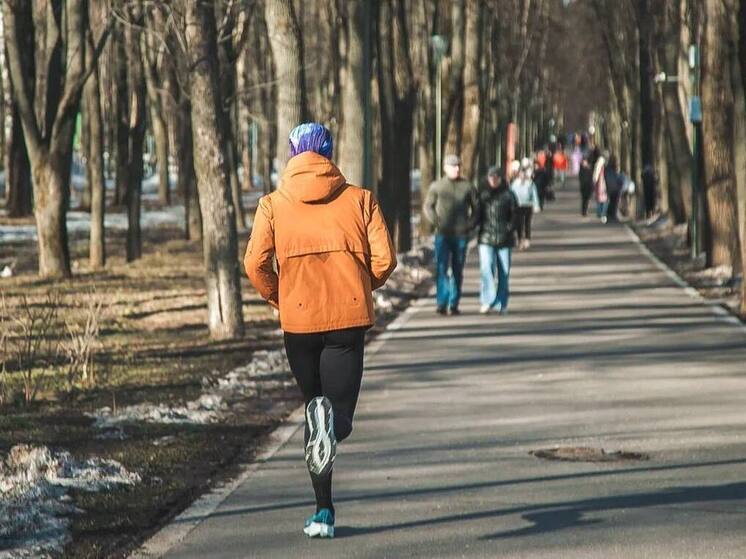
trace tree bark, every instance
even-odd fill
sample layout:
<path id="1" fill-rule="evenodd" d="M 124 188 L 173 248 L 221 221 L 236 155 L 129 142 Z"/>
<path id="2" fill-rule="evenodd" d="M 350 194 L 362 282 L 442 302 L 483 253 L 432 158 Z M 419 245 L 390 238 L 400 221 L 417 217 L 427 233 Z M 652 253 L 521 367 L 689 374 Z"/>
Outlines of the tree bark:
<path id="1" fill-rule="evenodd" d="M 146 127 L 146 88 L 141 49 L 141 30 L 144 20 L 140 3 L 130 5 L 132 24 L 126 26 L 125 34 L 127 53 L 127 78 L 129 89 L 128 116 L 128 144 L 127 154 L 128 182 L 126 186 L 126 199 L 128 222 L 126 249 L 126 258 L 129 263 L 142 257 L 141 206 L 143 171 L 143 151 Z"/>
<path id="2" fill-rule="evenodd" d="M 288 139 L 291 130 L 306 119 L 305 80 L 303 66 L 303 42 L 301 32 L 291 0 L 265 0 L 265 15 L 274 63 L 277 86 L 277 129 L 275 158 L 277 162 L 277 172 L 281 174 L 289 158 Z"/>
<path id="3" fill-rule="evenodd" d="M 345 57 L 345 78 L 342 84 L 342 122 L 338 145 L 338 165 L 349 182 L 358 185 L 363 185 L 364 175 L 365 119 L 365 102 L 370 83 L 364 54 L 366 26 L 365 13 L 367 0 L 352 0 L 346 3 L 347 15 L 344 23 L 347 51 Z"/>
<path id="4" fill-rule="evenodd" d="M 185 239 L 194 241 L 202 239 L 202 219 L 197 191 L 193 149 L 193 138 L 191 118 L 191 104 L 188 98 L 182 98 L 178 104 L 178 111 L 175 119 L 177 131 L 174 137 L 176 143 L 175 150 L 178 160 L 178 189 L 182 196 L 185 210 Z"/>
<path id="5" fill-rule="evenodd" d="M 54 3 L 40 2 L 34 5 L 36 11 L 32 13 L 30 3 L 15 0 L 3 1 L 3 10 L 9 66 L 32 171 L 39 254 L 39 272 L 42 277 L 66 277 L 70 275 L 70 261 L 66 223 L 66 214 L 69 203 L 69 184 L 74 126 L 82 91 L 87 75 L 85 66 L 84 11 L 87 7 L 87 2 Z M 44 40 L 35 41 L 32 63 L 21 53 L 24 38 L 38 28 L 44 30 Z M 97 60 L 107 33 L 103 32 L 92 58 Z M 30 85 L 32 77 L 36 83 Z"/>
<path id="6" fill-rule="evenodd" d="M 88 150 L 87 174 L 91 189 L 89 256 L 90 267 L 95 271 L 104 268 L 106 262 L 104 217 L 105 213 L 105 180 L 103 155 L 104 141 L 98 69 L 94 65 L 94 70 L 86 83 L 84 91 L 85 114 L 87 118 L 85 124 L 87 131 L 89 151 Z M 86 54 L 86 63 L 91 66 L 95 64 L 92 58 L 92 50 L 93 38 L 89 30 Z"/>
<path id="7" fill-rule="evenodd" d="M 730 16 L 722 0 L 705 0 L 706 19 L 704 36 L 702 73 L 703 133 L 704 138 L 703 149 L 705 161 L 705 190 L 710 227 L 707 266 L 737 266 L 740 261 L 740 252 L 738 240 L 738 223 L 733 143 L 734 135 L 734 106 L 731 45 Z"/>
<path id="8" fill-rule="evenodd" d="M 463 113 L 461 139 L 462 175 L 469 180 L 475 180 L 481 120 L 481 92 L 480 81 L 481 77 L 480 64 L 482 43 L 481 36 L 483 6 L 479 0 L 466 0 L 465 57 L 463 79 Z"/>
<path id="9" fill-rule="evenodd" d="M 378 70 L 380 106 L 381 110 L 382 176 L 379 188 L 379 197 L 383 213 L 397 243 L 397 250 L 402 253 L 410 250 L 412 241 L 410 167 L 412 150 L 413 118 L 416 99 L 409 45 L 409 32 L 403 0 L 387 0 L 381 2 L 378 23 Z"/>
<path id="10" fill-rule="evenodd" d="M 226 162 L 221 151 L 224 141 L 220 113 L 221 101 L 219 92 L 217 71 L 218 63 L 216 23 L 211 5 L 205 2 L 185 0 L 187 50 L 191 69 L 189 79 L 191 99 L 199 99 L 199 103 L 192 103 L 191 110 L 196 174 L 203 220 L 203 250 L 205 263 L 208 304 L 208 325 L 211 337 L 221 339 L 240 337 L 243 333 L 243 320 L 238 265 L 237 235 Z"/>
<path id="11" fill-rule="evenodd" d="M 652 21 L 650 17 L 650 0 L 637 0 L 639 35 L 639 88 L 641 156 L 642 166 L 655 165 L 655 119 L 653 87 L 653 79 L 654 75 L 652 55 L 653 43 L 653 32 Z M 646 210 L 647 215 L 651 215 L 655 210 L 656 192 L 645 192 Z"/>
<path id="12" fill-rule="evenodd" d="M 22 126 L 16 103 L 12 101 L 10 106 L 11 120 L 10 133 L 6 145 L 5 160 L 7 199 L 7 206 L 9 217 L 23 217 L 33 215 L 33 202 L 30 164 L 24 139 Z"/>
<path id="13" fill-rule="evenodd" d="M 114 93 L 115 98 L 114 103 L 116 119 L 115 130 L 116 145 L 115 150 L 115 185 L 114 204 L 118 206 L 125 201 L 130 181 L 129 152 L 129 95 L 127 61 L 128 56 L 126 42 L 125 30 L 119 26 L 114 35 L 115 48 L 114 61 L 114 78 L 115 82 Z"/>

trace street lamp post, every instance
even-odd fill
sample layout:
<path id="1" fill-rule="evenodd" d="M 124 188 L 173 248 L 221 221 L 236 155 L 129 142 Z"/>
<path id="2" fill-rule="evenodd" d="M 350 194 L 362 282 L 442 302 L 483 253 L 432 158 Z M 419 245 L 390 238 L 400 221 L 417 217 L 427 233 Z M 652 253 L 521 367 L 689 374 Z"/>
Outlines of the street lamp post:
<path id="1" fill-rule="evenodd" d="M 436 143 L 435 150 L 436 169 L 435 176 L 439 179 L 442 171 L 442 65 L 441 63 L 447 49 L 447 40 L 445 36 L 441 35 L 433 35 L 431 38 L 431 45 L 433 49 L 436 68 L 436 130 L 435 139 Z"/>

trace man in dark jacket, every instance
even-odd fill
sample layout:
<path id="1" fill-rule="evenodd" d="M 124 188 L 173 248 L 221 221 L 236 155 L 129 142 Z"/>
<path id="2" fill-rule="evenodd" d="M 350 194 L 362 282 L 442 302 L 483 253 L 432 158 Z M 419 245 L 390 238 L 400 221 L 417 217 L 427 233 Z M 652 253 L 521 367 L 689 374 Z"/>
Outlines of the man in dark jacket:
<path id="1" fill-rule="evenodd" d="M 593 192 L 593 170 L 588 158 L 583 158 L 579 170 L 578 178 L 579 178 L 581 198 L 581 216 L 587 216 L 589 202 Z"/>
<path id="2" fill-rule="evenodd" d="M 437 273 L 436 283 L 437 293 L 437 312 L 442 315 L 449 311 L 453 315 L 460 314 L 458 306 L 461 298 L 464 267 L 469 236 L 473 228 L 476 212 L 476 202 L 475 189 L 460 173 L 460 158 L 456 155 L 449 155 L 445 157 L 443 169 L 446 176 L 432 183 L 429 188 L 423 207 L 424 215 L 435 227 L 435 254 Z"/>
<path id="3" fill-rule="evenodd" d="M 486 314 L 495 309 L 502 314 L 507 314 L 509 291 L 509 278 L 512 254 L 512 249 L 515 244 L 515 220 L 518 203 L 513 193 L 508 186 L 501 170 L 493 166 L 488 170 L 487 179 L 488 186 L 480 191 L 478 199 L 477 220 L 481 276 L 480 312 Z"/>

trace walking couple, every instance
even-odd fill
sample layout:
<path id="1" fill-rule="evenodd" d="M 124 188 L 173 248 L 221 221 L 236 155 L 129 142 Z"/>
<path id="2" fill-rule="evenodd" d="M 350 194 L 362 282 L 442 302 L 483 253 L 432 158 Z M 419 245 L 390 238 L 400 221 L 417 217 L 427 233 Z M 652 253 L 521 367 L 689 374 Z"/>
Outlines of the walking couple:
<path id="1" fill-rule="evenodd" d="M 513 247 L 515 246 L 515 225 L 519 216 L 516 195 L 512 192 L 502 171 L 494 166 L 488 170 L 485 187 L 477 190 L 461 175 L 461 163 L 458 155 L 449 155 L 445 158 L 443 169 L 445 176 L 430 185 L 423 207 L 423 213 L 435 228 L 436 294 L 438 315 L 458 315 L 462 293 L 463 273 L 469 239 L 476 231 L 479 248 L 481 279 L 480 302 L 480 312 L 484 314 L 496 311 L 502 314 L 507 314 L 509 294 L 509 279 Z"/>

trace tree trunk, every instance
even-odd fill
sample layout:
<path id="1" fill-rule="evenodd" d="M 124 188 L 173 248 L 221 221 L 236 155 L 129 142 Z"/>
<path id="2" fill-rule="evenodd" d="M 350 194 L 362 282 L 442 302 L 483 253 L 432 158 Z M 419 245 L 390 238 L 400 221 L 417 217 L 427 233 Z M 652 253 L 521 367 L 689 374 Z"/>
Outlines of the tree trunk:
<path id="1" fill-rule="evenodd" d="M 114 75 L 115 85 L 114 89 L 116 122 L 115 129 L 116 144 L 115 151 L 115 185 L 114 204 L 118 206 L 124 202 L 130 181 L 129 169 L 129 105 L 127 61 L 127 49 L 125 33 L 124 29 L 118 29 L 114 39 L 116 46 L 114 58 Z"/>
<path id="2" fill-rule="evenodd" d="M 126 192 L 128 223 L 126 250 L 126 258 L 129 263 L 142 257 L 141 206 L 143 171 L 143 151 L 146 126 L 146 87 L 141 50 L 140 29 L 144 23 L 140 5 L 133 5 L 131 11 L 134 24 L 128 26 L 125 33 L 128 56 L 127 61 L 127 79 L 129 88 L 128 151 L 127 163 L 128 171 L 128 181 Z"/>
<path id="3" fill-rule="evenodd" d="M 408 28 L 403 0 L 387 0 L 380 4 L 378 39 L 379 64 L 378 69 L 380 105 L 381 110 L 382 176 L 379 188 L 379 197 L 384 216 L 397 242 L 397 251 L 404 252 L 410 250 L 412 237 L 411 224 L 411 206 L 410 167 L 412 148 L 413 120 L 416 98 L 416 91 L 412 76 L 412 64 L 410 58 Z"/>
<path id="4" fill-rule="evenodd" d="M 185 239 L 194 240 L 202 240 L 202 220 L 196 185 L 196 178 L 194 166 L 192 125 L 191 120 L 191 104 L 188 97 L 180 100 L 176 117 L 177 133 L 173 136 L 176 142 L 175 149 L 178 159 L 178 189 L 182 196 L 185 210 Z"/>
<path id="5" fill-rule="evenodd" d="M 710 236 L 707 257 L 707 266 L 737 266 L 740 261 L 738 238 L 738 224 L 733 144 L 734 134 L 734 106 L 732 64 L 730 49 L 731 43 L 730 16 L 722 0 L 705 0 L 706 20 L 704 37 L 702 70 L 703 150 L 705 161 L 705 190 L 710 228 Z"/>
<path id="6" fill-rule="evenodd" d="M 98 70 L 94 69 L 85 86 L 84 93 L 85 112 L 87 119 L 85 123 L 89 140 L 88 144 L 89 148 L 87 166 L 87 174 L 91 189 L 91 195 L 90 218 L 91 222 L 89 246 L 89 261 L 91 269 L 96 270 L 104 268 L 106 259 L 104 218 L 105 210 L 105 181 L 103 156 L 104 140 Z M 91 48 L 87 48 L 86 53 L 86 61 L 88 65 L 93 65 Z M 89 46 L 93 44 L 89 34 Z"/>
<path id="7" fill-rule="evenodd" d="M 640 133 L 642 166 L 655 165 L 655 120 L 653 79 L 654 75 L 652 55 L 653 43 L 653 28 L 650 16 L 650 0 L 637 0 L 639 32 L 639 88 L 640 111 Z M 649 217 L 655 210 L 656 192 L 645 192 L 646 212 Z"/>
<path id="8" fill-rule="evenodd" d="M 734 8 L 737 13 L 734 32 L 738 39 L 735 75 L 736 73 L 736 82 L 734 88 L 736 107 L 736 136 L 734 140 L 736 173 L 738 184 L 739 211 L 741 250 L 741 288 L 740 315 L 746 319 L 746 0 L 739 0 Z"/>
<path id="9" fill-rule="evenodd" d="M 85 77 L 84 9 L 88 8 L 86 2 L 57 3 L 48 5 L 46 11 L 37 11 L 35 18 L 29 3 L 5 1 L 3 5 L 3 19 L 5 27 L 9 66 L 32 171 L 39 254 L 39 272 L 42 277 L 66 277 L 70 275 L 70 261 L 66 223 L 66 213 L 69 203 L 69 183 L 74 127 Z M 37 26 L 45 28 L 45 40 L 35 42 L 33 52 L 23 48 L 27 37 L 33 36 Z M 93 57 L 94 62 L 100 53 L 98 48 Z M 105 33 L 98 44 L 103 44 Z"/>
<path id="10" fill-rule="evenodd" d="M 191 111 L 197 182 L 203 219 L 203 247 L 206 275 L 208 306 L 208 325 L 211 337 L 221 339 L 240 337 L 243 333 L 243 320 L 238 265 L 237 235 L 226 162 L 221 152 L 224 142 L 220 113 L 221 101 L 219 93 L 217 72 L 218 66 L 217 42 L 214 13 L 209 3 L 186 1 L 186 38 L 190 64 L 190 95 L 192 99 L 199 99 L 199 103 L 192 103 Z"/>
<path id="11" fill-rule="evenodd" d="M 24 139 L 22 126 L 16 103 L 12 102 L 10 107 L 11 117 L 10 133 L 6 147 L 5 160 L 7 199 L 7 206 L 9 217 L 23 217 L 33 215 L 33 203 L 31 173 L 27 150 Z"/>
<path id="12" fill-rule="evenodd" d="M 481 117 L 481 92 L 480 81 L 481 77 L 480 64 L 480 55 L 482 46 L 481 35 L 482 24 L 481 19 L 482 3 L 478 0 L 466 0 L 465 60 L 463 78 L 463 119 L 461 137 L 462 175 L 469 180 L 474 180 L 476 173 L 476 161 L 478 152 Z"/>
<path id="13" fill-rule="evenodd" d="M 158 184 L 158 197 L 161 204 L 167 206 L 171 204 L 169 174 L 169 153 L 168 130 L 166 122 L 162 112 L 159 111 L 152 105 L 150 113 L 156 152 L 156 163 L 159 181 Z"/>
<path id="14" fill-rule="evenodd" d="M 364 55 L 366 19 L 365 21 L 366 0 L 353 0 L 346 3 L 347 15 L 345 22 L 347 52 L 345 58 L 344 80 L 342 84 L 342 122 L 338 145 L 338 166 L 350 183 L 363 186 L 364 172 L 365 124 L 365 102 L 370 83 Z"/>
<path id="15" fill-rule="evenodd" d="M 291 0 L 265 0 L 265 14 L 274 64 L 277 83 L 277 129 L 275 158 L 278 164 L 277 172 L 281 174 L 289 158 L 288 139 L 291 130 L 306 119 L 305 80 L 303 66 L 303 44 L 301 32 Z"/>

